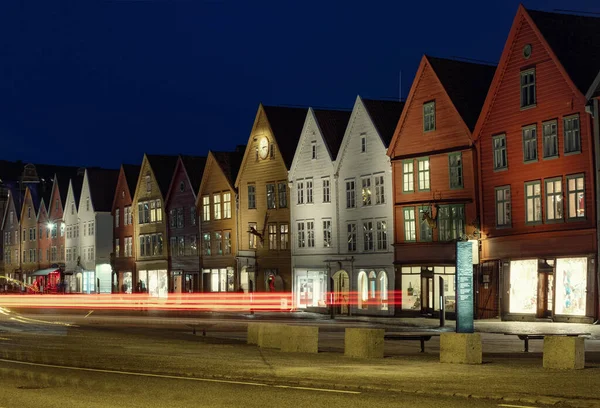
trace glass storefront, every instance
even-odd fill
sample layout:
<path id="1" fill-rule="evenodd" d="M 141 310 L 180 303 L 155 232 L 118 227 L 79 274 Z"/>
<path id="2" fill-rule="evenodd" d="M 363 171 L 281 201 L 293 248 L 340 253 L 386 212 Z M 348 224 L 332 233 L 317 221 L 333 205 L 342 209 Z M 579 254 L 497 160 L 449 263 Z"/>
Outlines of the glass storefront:
<path id="1" fill-rule="evenodd" d="M 296 305 L 298 308 L 317 307 L 326 307 L 327 285 L 327 279 L 328 275 L 326 271 L 305 271 L 296 271 Z"/>
<path id="2" fill-rule="evenodd" d="M 357 283 L 358 301 L 356 306 L 360 309 L 368 309 L 369 305 L 373 305 L 380 310 L 388 310 L 388 279 L 387 274 L 384 270 L 380 270 L 378 274 L 373 270 L 368 271 L 362 270 L 358 273 Z"/>
<path id="3" fill-rule="evenodd" d="M 586 310 L 587 266 L 587 258 L 560 258 L 556 260 L 556 280 L 555 313 L 561 315 L 572 315 L 585 316 Z"/>
<path id="4" fill-rule="evenodd" d="M 402 310 L 421 310 L 421 268 L 420 266 L 402 267 Z"/>
<path id="5" fill-rule="evenodd" d="M 138 291 L 142 292 L 146 292 L 152 297 L 168 297 L 168 278 L 166 270 L 140 270 L 139 274 Z"/>
<path id="6" fill-rule="evenodd" d="M 440 290 L 444 291 L 442 295 L 444 300 L 446 312 L 456 312 L 455 266 L 406 266 L 401 268 L 402 278 L 402 310 L 408 310 L 429 312 L 440 310 Z M 443 280 L 443 289 L 440 288 L 439 280 L 440 276 Z"/>

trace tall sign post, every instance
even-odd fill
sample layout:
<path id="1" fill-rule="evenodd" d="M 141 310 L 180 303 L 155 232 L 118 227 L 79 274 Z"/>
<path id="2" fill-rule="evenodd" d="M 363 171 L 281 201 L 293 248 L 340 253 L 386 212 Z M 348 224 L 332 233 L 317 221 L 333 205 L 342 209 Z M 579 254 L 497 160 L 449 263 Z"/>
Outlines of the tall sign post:
<path id="1" fill-rule="evenodd" d="M 474 314 L 473 301 L 474 297 L 473 278 L 473 244 L 468 241 L 457 241 L 456 246 L 456 333 L 474 333 Z"/>

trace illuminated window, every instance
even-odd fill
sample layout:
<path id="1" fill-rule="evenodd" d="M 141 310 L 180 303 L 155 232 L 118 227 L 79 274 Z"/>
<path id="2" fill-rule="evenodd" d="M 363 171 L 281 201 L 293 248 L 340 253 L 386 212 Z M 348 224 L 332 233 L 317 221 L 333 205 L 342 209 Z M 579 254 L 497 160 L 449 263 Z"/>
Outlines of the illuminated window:
<path id="1" fill-rule="evenodd" d="M 280 224 L 280 248 L 281 250 L 285 250 L 289 249 L 289 225 L 287 224 Z"/>
<path id="2" fill-rule="evenodd" d="M 554 222 L 563 220 L 563 201 L 562 182 L 562 178 L 557 178 L 553 179 L 549 179 L 545 180 L 546 209 L 546 221 L 549 222 L 554 221 Z"/>
<path id="3" fill-rule="evenodd" d="M 584 175 L 572 175 L 567 177 L 567 189 L 568 199 L 567 203 L 568 211 L 568 218 L 572 220 L 579 219 L 585 219 L 586 215 L 585 210 L 585 190 Z"/>
<path id="4" fill-rule="evenodd" d="M 525 183 L 526 209 L 526 224 L 534 224 L 541 223 L 542 217 L 541 190 L 541 185 L 540 181 L 534 181 Z"/>
<path id="5" fill-rule="evenodd" d="M 231 194 L 230 192 L 226 192 L 224 193 L 223 194 L 223 218 L 225 219 L 229 219 L 232 217 L 231 210 Z"/>
<path id="6" fill-rule="evenodd" d="M 218 194 L 213 194 L 213 198 L 214 218 L 216 220 L 220 220 L 221 218 L 221 197 L 220 193 L 216 193 Z"/>
<path id="7" fill-rule="evenodd" d="M 274 224 L 268 224 L 268 228 L 269 248 L 271 250 L 277 250 L 277 224 L 273 223 Z"/>
<path id="8" fill-rule="evenodd" d="M 416 241 L 416 230 L 415 211 L 414 207 L 408 207 L 403 209 L 404 219 L 404 242 L 412 242 Z"/>
<path id="9" fill-rule="evenodd" d="M 419 191 L 430 191 L 430 165 L 429 158 L 419 158 L 417 162 L 418 162 L 418 187 Z M 411 179 L 412 181 L 412 174 Z M 412 161 L 411 164 L 412 166 Z"/>
<path id="10" fill-rule="evenodd" d="M 403 192 L 414 192 L 414 164 L 412 160 L 404 160 L 403 163 Z"/>
<path id="11" fill-rule="evenodd" d="M 365 177 L 361 179 L 362 187 L 362 206 L 370 206 L 372 203 L 371 182 L 371 178 L 369 177 Z"/>
<path id="12" fill-rule="evenodd" d="M 249 237 L 249 248 L 252 249 L 256 249 L 257 247 L 257 236 L 254 234 L 257 232 L 256 227 L 257 229 L 257 224 L 255 223 L 248 223 Z"/>
<path id="13" fill-rule="evenodd" d="M 210 221 L 210 197 L 208 196 L 203 196 L 203 221 Z"/>

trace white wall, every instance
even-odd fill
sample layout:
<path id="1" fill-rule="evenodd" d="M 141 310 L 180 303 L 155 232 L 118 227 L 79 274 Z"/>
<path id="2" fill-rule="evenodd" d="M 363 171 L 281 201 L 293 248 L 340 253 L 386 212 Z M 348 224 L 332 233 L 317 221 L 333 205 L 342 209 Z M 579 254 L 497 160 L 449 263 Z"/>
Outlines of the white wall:
<path id="1" fill-rule="evenodd" d="M 77 206 L 75 204 L 72 182 L 70 182 L 63 215 L 63 220 L 65 224 L 65 267 L 67 271 L 74 271 L 77 263 L 77 258 L 80 254 L 80 245 L 79 236 L 75 233 L 79 227 Z M 72 249 L 71 254 L 71 261 L 66 256 L 67 249 Z M 68 233 L 69 227 L 72 233 L 70 237 Z M 74 210 L 72 214 L 72 205 L 75 205 Z M 77 247 L 77 252 L 73 251 Z"/>

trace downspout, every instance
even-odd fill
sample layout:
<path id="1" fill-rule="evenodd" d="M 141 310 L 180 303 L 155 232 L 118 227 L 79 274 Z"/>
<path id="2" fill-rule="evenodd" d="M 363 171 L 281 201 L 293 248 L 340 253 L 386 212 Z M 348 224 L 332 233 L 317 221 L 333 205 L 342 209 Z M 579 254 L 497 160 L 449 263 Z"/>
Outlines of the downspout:
<path id="1" fill-rule="evenodd" d="M 598 267 L 598 262 L 600 259 L 600 228 L 598 228 L 598 218 L 600 214 L 600 179 L 599 175 L 600 169 L 600 107 L 599 109 L 600 102 L 599 98 L 592 99 L 592 117 L 594 142 L 595 174 L 596 200 L 596 218 L 597 248 L 596 261 L 595 259 L 597 290 L 595 298 L 596 304 L 596 320 L 594 324 L 597 324 L 600 318 L 600 270 Z"/>

